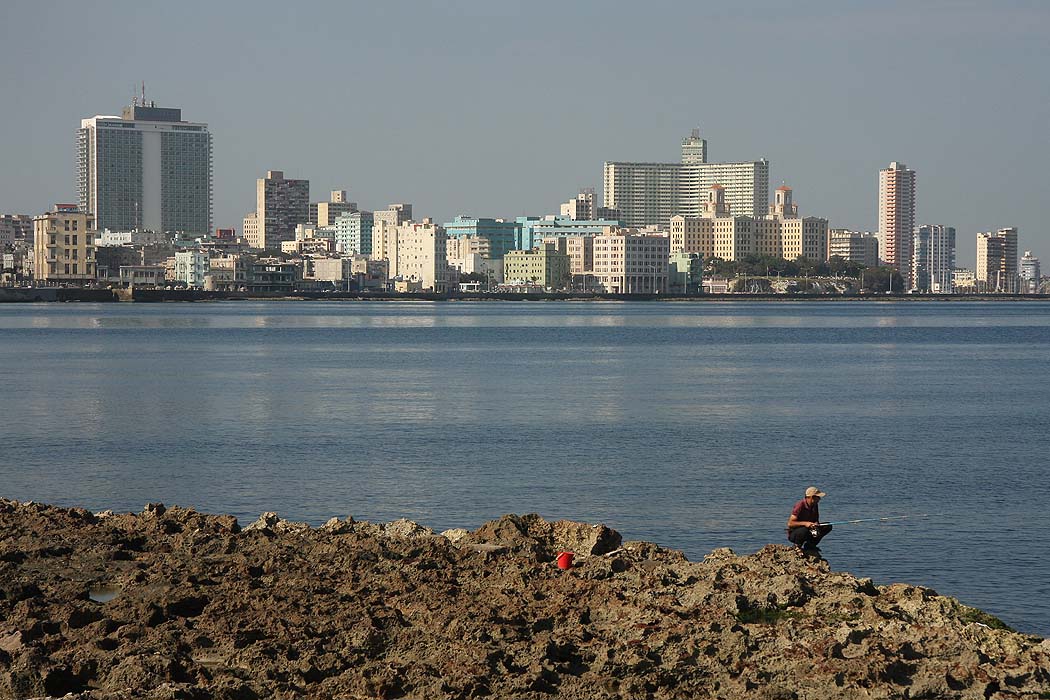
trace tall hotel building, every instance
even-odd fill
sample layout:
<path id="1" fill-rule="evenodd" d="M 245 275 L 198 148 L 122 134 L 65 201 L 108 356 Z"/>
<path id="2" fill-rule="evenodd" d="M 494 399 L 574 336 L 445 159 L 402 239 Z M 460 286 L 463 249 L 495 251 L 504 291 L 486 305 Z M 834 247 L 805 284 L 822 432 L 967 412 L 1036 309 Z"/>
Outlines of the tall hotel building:
<path id="1" fill-rule="evenodd" d="M 878 232 L 881 258 L 883 263 L 898 270 L 911 287 L 914 282 L 912 275 L 912 247 L 914 231 L 916 186 L 915 181 L 915 171 L 908 169 L 904 163 L 892 162 L 889 168 L 881 170 L 879 174 L 878 217 Z"/>
<path id="2" fill-rule="evenodd" d="M 182 121 L 180 109 L 159 107 L 143 99 L 142 104 L 135 103 L 123 109 L 122 116 L 97 116 L 82 120 L 77 135 L 77 186 L 80 210 L 93 216 L 95 228 L 123 231 L 148 229 L 159 232 L 184 232 L 200 235 L 209 234 L 212 224 L 212 141 L 207 124 Z"/>
<path id="3" fill-rule="evenodd" d="M 671 216 L 696 217 L 700 215 L 704 198 L 712 185 L 721 185 L 725 191 L 725 200 L 734 215 L 761 216 L 768 208 L 769 165 L 767 160 L 733 163 L 707 163 L 707 141 L 700 138 L 698 130 L 693 130 L 691 136 L 683 140 L 681 163 L 605 162 L 604 167 L 604 207 L 621 211 L 621 224 L 630 227 L 658 226 L 666 227 Z"/>

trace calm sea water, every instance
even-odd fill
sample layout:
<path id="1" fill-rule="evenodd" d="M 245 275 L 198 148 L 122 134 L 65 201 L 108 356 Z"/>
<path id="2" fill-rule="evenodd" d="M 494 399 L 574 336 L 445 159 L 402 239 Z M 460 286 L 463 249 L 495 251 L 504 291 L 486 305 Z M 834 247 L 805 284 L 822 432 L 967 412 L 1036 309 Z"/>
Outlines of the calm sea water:
<path id="1" fill-rule="evenodd" d="M 189 305 L 0 305 L 0 496 L 97 509 L 138 510 L 149 500 L 235 514 L 246 524 L 266 510 L 318 525 L 333 515 L 383 521 L 405 516 L 434 528 L 473 527 L 509 511 L 605 522 L 631 539 L 650 539 L 700 558 L 716 546 L 747 552 L 784 539 L 783 526 L 791 506 L 810 483 L 828 491 L 821 514 L 831 520 L 929 514 L 929 518 L 839 526 L 822 547 L 832 566 L 883 582 L 923 584 L 991 612 L 1023 631 L 1050 636 L 1050 565 L 1047 561 L 1050 430 L 1050 303 L 460 303 L 232 303 Z"/>

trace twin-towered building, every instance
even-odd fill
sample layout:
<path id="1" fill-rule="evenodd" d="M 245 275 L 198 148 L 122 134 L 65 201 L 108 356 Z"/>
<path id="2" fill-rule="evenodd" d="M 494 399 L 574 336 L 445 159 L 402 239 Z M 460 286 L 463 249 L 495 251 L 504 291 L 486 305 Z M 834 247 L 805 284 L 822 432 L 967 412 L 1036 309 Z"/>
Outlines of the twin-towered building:
<path id="1" fill-rule="evenodd" d="M 828 251 L 828 223 L 826 219 L 814 217 L 799 217 L 797 204 L 792 202 L 792 189 L 783 185 L 776 190 L 774 201 L 763 218 L 747 215 L 737 215 L 727 201 L 725 188 L 720 185 L 712 185 L 708 190 L 703 210 L 699 216 L 673 216 L 670 221 L 670 253 L 696 253 L 708 258 L 735 260 L 754 255 L 790 259 L 802 257 L 812 260 L 826 260 Z"/>

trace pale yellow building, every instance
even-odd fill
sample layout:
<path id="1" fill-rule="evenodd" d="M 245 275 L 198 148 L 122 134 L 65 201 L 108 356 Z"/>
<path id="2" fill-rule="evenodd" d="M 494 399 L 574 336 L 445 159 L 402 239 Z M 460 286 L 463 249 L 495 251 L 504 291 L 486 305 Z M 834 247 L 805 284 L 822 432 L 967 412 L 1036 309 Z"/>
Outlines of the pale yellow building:
<path id="1" fill-rule="evenodd" d="M 337 217 L 345 213 L 353 213 L 357 211 L 357 203 L 349 201 L 345 190 L 332 190 L 330 194 L 330 200 L 310 204 L 310 219 L 312 223 L 319 227 L 333 226 Z"/>
<path id="2" fill-rule="evenodd" d="M 396 225 L 380 219 L 374 222 L 372 234 L 372 259 L 388 261 L 388 274 L 391 279 L 396 278 L 411 282 L 419 282 L 421 290 L 443 293 L 458 282 L 458 272 L 447 265 L 447 237 L 444 228 L 433 223 L 431 219 L 427 218 L 420 223 L 409 221 Z"/>
<path id="3" fill-rule="evenodd" d="M 828 241 L 828 223 L 826 219 L 814 217 L 800 217 L 789 187 L 781 187 L 776 190 L 774 203 L 769 206 L 769 213 L 763 218 L 733 215 L 725 199 L 723 187 L 714 184 L 709 190 L 700 217 L 675 216 L 670 218 L 670 253 L 700 253 L 706 258 L 713 257 L 728 260 L 739 260 L 748 255 L 761 255 L 794 260 L 801 256 L 811 260 L 822 261 L 827 259 Z"/>
<path id="4" fill-rule="evenodd" d="M 590 273 L 593 268 L 593 249 L 594 235 L 583 235 L 581 236 L 547 237 L 541 239 L 543 244 L 554 245 L 558 251 L 567 255 L 570 261 L 570 274 L 579 275 Z"/>
<path id="5" fill-rule="evenodd" d="M 96 278 L 94 238 L 96 234 L 94 215 L 81 211 L 75 204 L 56 204 L 51 212 L 34 217 L 34 268 L 36 281 L 48 284 L 59 284 L 63 283 L 86 284 L 94 282 Z"/>

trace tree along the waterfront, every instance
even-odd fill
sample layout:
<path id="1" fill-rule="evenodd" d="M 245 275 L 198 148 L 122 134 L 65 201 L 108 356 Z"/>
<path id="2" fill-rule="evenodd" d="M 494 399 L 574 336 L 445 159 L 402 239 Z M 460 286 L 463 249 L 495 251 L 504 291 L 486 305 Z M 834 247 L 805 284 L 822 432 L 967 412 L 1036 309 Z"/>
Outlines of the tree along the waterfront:
<path id="1" fill-rule="evenodd" d="M 706 272 L 711 276 L 731 278 L 744 275 L 770 277 L 776 276 L 787 277 L 841 277 L 858 278 L 865 267 L 859 263 L 836 256 L 827 261 L 815 261 L 802 257 L 792 260 L 766 255 L 748 255 L 739 260 L 732 261 L 715 258 L 710 258 L 705 261 Z"/>

